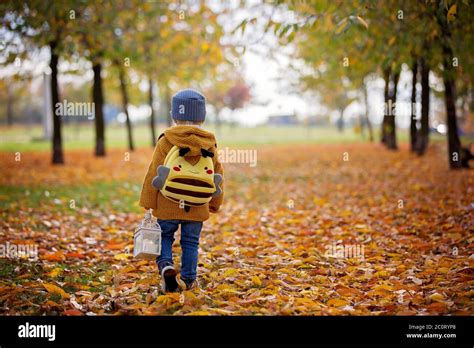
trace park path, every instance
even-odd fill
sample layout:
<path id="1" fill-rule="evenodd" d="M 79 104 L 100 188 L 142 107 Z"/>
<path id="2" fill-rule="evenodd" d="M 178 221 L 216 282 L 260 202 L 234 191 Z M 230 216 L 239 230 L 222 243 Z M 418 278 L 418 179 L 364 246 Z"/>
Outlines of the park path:
<path id="1" fill-rule="evenodd" d="M 152 150 L 137 150 L 127 159 L 123 151 L 113 150 L 106 159 L 96 159 L 88 152 L 74 151 L 66 153 L 68 162 L 64 168 L 50 168 L 48 153 L 24 153 L 20 163 L 15 162 L 13 154 L 1 153 L 0 158 L 5 165 L 0 179 L 2 204 L 0 243 L 20 245 L 28 243 L 38 246 L 39 261 L 0 259 L 0 314 L 47 314 L 72 315 L 129 314 L 186 314 L 219 315 L 246 314 L 309 315 L 442 314 L 473 315 L 470 284 L 473 274 L 472 250 L 474 223 L 474 174 L 469 171 L 448 171 L 444 145 L 434 143 L 426 156 L 421 158 L 410 154 L 405 147 L 397 152 L 389 152 L 374 144 L 258 146 L 258 161 L 255 167 L 244 164 L 226 164 L 225 204 L 220 214 L 211 216 L 202 233 L 199 271 L 202 288 L 178 294 L 159 294 L 156 268 L 151 262 L 131 260 L 132 232 L 142 215 L 135 202 Z M 179 248 L 176 244 L 176 260 L 179 265 Z"/>

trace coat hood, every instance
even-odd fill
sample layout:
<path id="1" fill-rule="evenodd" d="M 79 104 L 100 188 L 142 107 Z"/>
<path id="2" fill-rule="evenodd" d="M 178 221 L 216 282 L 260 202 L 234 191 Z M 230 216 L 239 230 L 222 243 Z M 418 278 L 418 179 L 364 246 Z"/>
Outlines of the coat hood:
<path id="1" fill-rule="evenodd" d="M 181 148 L 189 147 L 191 149 L 186 156 L 194 156 L 201 155 L 201 149 L 204 149 L 213 152 L 216 146 L 216 142 L 214 134 L 203 129 L 198 127 L 185 125 L 178 125 L 170 128 L 164 131 L 164 135 L 169 142 L 173 145 L 175 145 Z"/>

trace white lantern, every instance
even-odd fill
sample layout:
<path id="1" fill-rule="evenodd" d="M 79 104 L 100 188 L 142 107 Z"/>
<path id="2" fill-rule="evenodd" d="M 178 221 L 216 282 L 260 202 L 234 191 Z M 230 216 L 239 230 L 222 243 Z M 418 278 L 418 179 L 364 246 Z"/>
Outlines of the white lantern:
<path id="1" fill-rule="evenodd" d="M 154 259 L 161 254 L 161 233 L 162 231 L 159 225 L 153 221 L 150 211 L 148 211 L 142 221 L 138 227 L 135 231 L 134 238 L 134 257 L 140 259 Z"/>

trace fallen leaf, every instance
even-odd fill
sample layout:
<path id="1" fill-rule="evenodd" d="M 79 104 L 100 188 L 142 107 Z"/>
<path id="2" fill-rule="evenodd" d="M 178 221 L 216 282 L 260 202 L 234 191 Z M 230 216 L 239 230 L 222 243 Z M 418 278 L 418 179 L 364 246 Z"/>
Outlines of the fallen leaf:
<path id="1" fill-rule="evenodd" d="M 333 299 L 330 299 L 327 303 L 328 306 L 336 307 L 340 307 L 348 305 L 348 302 L 344 300 L 337 298 Z"/>
<path id="2" fill-rule="evenodd" d="M 262 286 L 262 283 L 259 277 L 255 275 L 256 276 L 253 276 L 251 280 L 252 280 L 253 284 L 258 287 Z"/>
<path id="3" fill-rule="evenodd" d="M 44 288 L 50 293 L 59 295 L 63 298 L 68 299 L 70 296 L 61 288 L 60 287 L 53 284 L 47 283 L 43 283 Z"/>
<path id="4" fill-rule="evenodd" d="M 84 316 L 84 313 L 76 309 L 68 309 L 70 310 L 65 310 L 63 313 L 67 316 Z"/>
<path id="5" fill-rule="evenodd" d="M 122 253 L 120 254 L 116 254 L 114 257 L 115 260 L 127 260 L 133 255 L 129 254 Z"/>

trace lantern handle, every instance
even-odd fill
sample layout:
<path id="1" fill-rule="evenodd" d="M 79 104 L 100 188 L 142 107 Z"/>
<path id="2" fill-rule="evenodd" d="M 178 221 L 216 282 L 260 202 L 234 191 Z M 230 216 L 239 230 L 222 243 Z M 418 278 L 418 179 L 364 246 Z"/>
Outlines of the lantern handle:
<path id="1" fill-rule="evenodd" d="M 143 220 L 144 223 L 151 223 L 152 221 L 152 209 L 150 209 L 145 212 L 145 216 Z"/>

